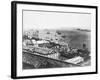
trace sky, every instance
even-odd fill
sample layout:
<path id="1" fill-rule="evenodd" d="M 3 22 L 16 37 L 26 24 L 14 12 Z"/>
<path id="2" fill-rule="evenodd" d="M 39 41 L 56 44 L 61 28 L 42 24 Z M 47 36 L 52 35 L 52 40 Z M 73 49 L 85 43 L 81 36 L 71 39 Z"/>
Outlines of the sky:
<path id="1" fill-rule="evenodd" d="M 90 29 L 91 27 L 91 14 L 87 14 L 73 13 L 69 13 L 65 12 L 67 13 L 52 12 L 35 11 L 23 11 L 23 28 L 24 30 L 35 29 L 65 29 L 63 30 L 70 28 L 77 28 L 86 29 Z"/>

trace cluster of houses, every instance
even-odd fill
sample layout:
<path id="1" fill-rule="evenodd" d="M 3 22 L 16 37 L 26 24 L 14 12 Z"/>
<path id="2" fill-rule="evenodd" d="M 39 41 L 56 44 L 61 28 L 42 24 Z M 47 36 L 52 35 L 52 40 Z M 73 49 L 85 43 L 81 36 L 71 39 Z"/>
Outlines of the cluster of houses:
<path id="1" fill-rule="evenodd" d="M 79 63 L 85 60 L 83 58 L 79 56 L 79 52 L 76 52 L 79 50 L 75 49 L 72 50 L 68 43 L 62 42 L 60 41 L 61 37 L 56 31 L 52 30 L 51 31 L 47 30 L 29 30 L 31 31 L 27 31 L 23 33 L 23 50 L 26 51 L 24 50 L 30 51 L 34 54 L 50 58 L 58 60 L 61 60 L 66 59 L 63 61 L 68 62 L 75 64 Z"/>

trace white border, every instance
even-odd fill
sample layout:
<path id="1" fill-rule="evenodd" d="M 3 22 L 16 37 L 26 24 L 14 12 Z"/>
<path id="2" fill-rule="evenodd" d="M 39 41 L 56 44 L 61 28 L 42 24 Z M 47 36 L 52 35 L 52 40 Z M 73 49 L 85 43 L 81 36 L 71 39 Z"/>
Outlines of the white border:
<path id="1" fill-rule="evenodd" d="M 62 74 L 67 73 L 65 74 L 72 73 L 76 73 L 89 72 L 93 72 L 97 71 L 95 69 L 96 62 L 95 64 L 96 60 L 95 62 L 96 55 L 95 50 L 96 52 L 95 43 L 95 34 L 96 36 L 95 32 L 96 22 L 95 24 L 96 19 L 95 21 L 96 17 L 95 19 L 96 15 L 95 17 L 96 11 L 96 9 L 84 8 L 67 7 L 49 6 L 35 5 L 17 4 L 17 5 L 17 75 L 18 77 L 23 76 L 32 76 L 43 75 L 58 74 Z M 91 66 L 85 67 L 80 67 L 68 68 L 64 68 L 48 69 L 40 69 L 26 70 L 22 70 L 22 11 L 23 9 L 32 10 L 44 10 L 53 11 L 57 11 L 61 10 L 59 11 L 74 12 L 80 12 L 91 13 L 91 18 L 92 16 L 91 23 L 91 36 L 92 34 L 91 39 Z"/>

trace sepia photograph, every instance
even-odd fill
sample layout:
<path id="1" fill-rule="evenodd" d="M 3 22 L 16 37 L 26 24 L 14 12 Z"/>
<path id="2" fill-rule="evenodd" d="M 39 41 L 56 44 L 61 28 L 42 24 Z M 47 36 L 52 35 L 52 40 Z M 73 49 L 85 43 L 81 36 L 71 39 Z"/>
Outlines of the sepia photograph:
<path id="1" fill-rule="evenodd" d="M 13 79 L 24 78 L 46 77 L 53 76 L 63 76 L 71 75 L 92 74 L 96 74 L 97 72 L 97 6 L 79 5 L 59 4 L 48 3 L 28 2 L 22 2 L 14 1 L 13 0 L 11 10 L 12 8 L 12 53 L 12 57 L 11 74 Z"/>

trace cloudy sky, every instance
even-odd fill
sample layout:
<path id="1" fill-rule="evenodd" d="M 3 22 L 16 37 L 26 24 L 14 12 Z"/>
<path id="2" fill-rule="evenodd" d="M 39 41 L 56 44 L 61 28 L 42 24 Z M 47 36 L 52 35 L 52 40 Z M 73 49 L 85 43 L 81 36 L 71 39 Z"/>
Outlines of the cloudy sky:
<path id="1" fill-rule="evenodd" d="M 91 25 L 91 14 L 87 14 L 73 13 L 66 13 L 68 12 L 64 13 L 48 12 L 34 11 L 23 11 L 23 28 L 24 30 L 35 29 L 65 29 L 63 30 L 70 28 L 79 28 L 86 29 L 90 29 Z"/>

